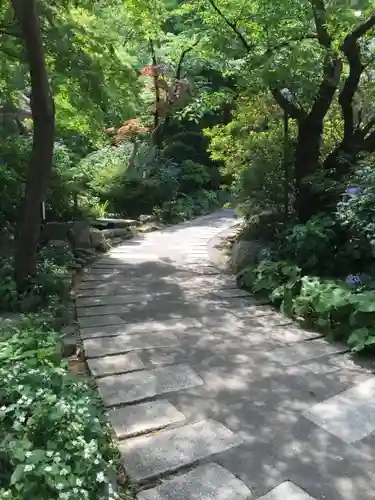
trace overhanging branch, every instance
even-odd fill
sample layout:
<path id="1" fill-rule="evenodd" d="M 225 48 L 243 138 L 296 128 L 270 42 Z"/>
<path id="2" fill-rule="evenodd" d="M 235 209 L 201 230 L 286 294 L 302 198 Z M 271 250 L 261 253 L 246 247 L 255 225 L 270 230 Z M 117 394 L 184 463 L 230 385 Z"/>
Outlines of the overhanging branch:
<path id="1" fill-rule="evenodd" d="M 361 60 L 361 49 L 359 43 L 359 39 L 371 30 L 375 25 L 375 14 L 372 14 L 369 18 L 355 28 L 345 39 L 341 47 L 341 49 L 346 58 L 349 65 L 349 74 L 345 81 L 343 88 L 339 96 L 339 103 L 341 107 L 344 123 L 344 141 L 348 140 L 352 137 L 354 130 L 354 120 L 353 99 L 359 85 L 361 76 L 365 68 Z"/>
<path id="2" fill-rule="evenodd" d="M 270 90 L 274 98 L 277 103 L 290 117 L 295 119 L 298 121 L 305 119 L 307 115 L 306 115 L 305 111 L 300 108 L 284 96 L 280 89 L 274 86 L 270 86 Z"/>
<path id="3" fill-rule="evenodd" d="M 319 43 L 324 47 L 328 49 L 331 45 L 331 38 L 326 27 L 327 19 L 326 9 L 325 7 L 324 0 L 310 0 L 311 2 L 314 17 L 314 21 L 316 26 L 318 38 Z"/>
<path id="4" fill-rule="evenodd" d="M 182 65 L 187 54 L 191 51 L 198 45 L 199 41 L 198 39 L 197 41 L 187 48 L 183 50 L 180 56 L 177 66 L 175 75 L 175 79 L 178 80 L 181 78 Z"/>
<path id="5" fill-rule="evenodd" d="M 237 37 L 248 54 L 249 53 L 251 52 L 252 48 L 250 44 L 246 39 L 240 30 L 237 26 L 236 23 L 229 20 L 217 5 L 215 4 L 214 0 L 208 0 L 208 1 L 212 7 L 219 16 L 225 23 L 234 33 Z"/>

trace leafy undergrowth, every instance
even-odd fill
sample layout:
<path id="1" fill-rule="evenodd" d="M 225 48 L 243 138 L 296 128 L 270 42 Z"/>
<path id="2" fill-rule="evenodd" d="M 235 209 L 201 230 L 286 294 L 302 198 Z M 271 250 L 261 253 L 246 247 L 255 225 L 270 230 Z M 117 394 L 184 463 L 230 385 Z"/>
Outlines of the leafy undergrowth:
<path id="1" fill-rule="evenodd" d="M 241 271 L 238 275 L 239 285 L 278 307 L 286 314 L 334 339 L 346 342 L 353 351 L 372 351 L 375 346 L 375 295 L 374 260 L 368 243 L 357 235 L 345 232 L 332 217 L 317 216 L 305 224 L 297 224 L 274 236 L 274 244 L 260 255 L 259 260 Z"/>
<path id="2" fill-rule="evenodd" d="M 105 425 L 96 393 L 84 381 L 70 375 L 66 361 L 62 359 L 59 334 L 49 329 L 46 317 L 33 315 L 25 318 L 19 325 L 2 329 L 0 345 L 0 428 L 1 498 L 24 499 L 97 499 L 118 498 L 111 485 L 115 453 L 103 429 Z"/>
<path id="3" fill-rule="evenodd" d="M 61 334 L 54 329 L 67 305 L 66 300 L 69 290 L 66 265 L 69 261 L 69 255 L 59 255 L 48 248 L 41 252 L 37 273 L 31 280 L 32 296 L 37 299 L 32 308 L 43 307 L 37 312 L 21 316 L 19 321 L 4 325 L 0 331 L 0 500 L 101 500 L 130 499 L 135 497 L 134 488 L 128 482 L 120 465 L 119 453 L 113 442 L 111 431 L 94 384 L 77 361 L 64 359 Z M 1 270 L 4 279 L 0 294 L 2 304 L 16 310 L 25 298 L 16 295 L 10 263 Z"/>

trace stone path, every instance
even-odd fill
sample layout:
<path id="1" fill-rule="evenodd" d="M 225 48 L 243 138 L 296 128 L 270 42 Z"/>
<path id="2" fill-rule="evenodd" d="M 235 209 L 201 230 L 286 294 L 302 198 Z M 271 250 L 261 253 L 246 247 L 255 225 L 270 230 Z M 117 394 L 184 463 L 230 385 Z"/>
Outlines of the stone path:
<path id="1" fill-rule="evenodd" d="M 234 278 L 212 267 L 208 251 L 209 242 L 215 235 L 232 227 L 235 221 L 232 211 L 223 211 L 138 238 L 113 249 L 93 266 L 82 282 L 77 299 L 77 311 L 86 358 L 108 411 L 128 474 L 142 486 L 137 500 L 246 500 L 250 498 L 268 500 L 375 500 L 375 380 L 371 371 L 354 363 L 342 345 L 331 345 L 314 333 L 302 330 L 281 315 L 264 306 L 256 305 L 249 294 L 236 289 Z"/>

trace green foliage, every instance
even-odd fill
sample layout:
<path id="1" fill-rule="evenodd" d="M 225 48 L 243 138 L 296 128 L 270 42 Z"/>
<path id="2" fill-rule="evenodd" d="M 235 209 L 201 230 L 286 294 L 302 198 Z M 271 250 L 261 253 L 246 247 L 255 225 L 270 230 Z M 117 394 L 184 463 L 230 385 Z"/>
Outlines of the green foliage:
<path id="1" fill-rule="evenodd" d="M 69 292 L 71 277 L 67 267 L 74 262 L 73 254 L 65 247 L 57 247 L 48 245 L 41 249 L 38 255 L 38 261 L 35 274 L 30 279 L 30 286 L 26 295 L 18 295 L 14 279 L 13 259 L 9 258 L 4 258 L 0 259 L 1 268 L 0 271 L 0 309 L 14 311 L 20 310 L 25 311 L 34 310 L 53 302 L 66 299 Z"/>
<path id="2" fill-rule="evenodd" d="M 114 453 L 103 430 L 103 423 L 96 395 L 83 381 L 79 381 L 68 375 L 66 363 L 61 359 L 61 348 L 58 334 L 45 328 L 42 323 L 26 318 L 20 326 L 1 331 L 0 346 L 0 421 L 1 498 L 31 499 L 40 500 L 47 498 L 58 500 L 72 498 L 85 500 L 90 498 L 99 500 L 118 498 L 111 488 L 110 479 Z"/>
<path id="3" fill-rule="evenodd" d="M 187 159 L 194 161 L 198 161 L 198 155 L 193 147 L 187 145 L 182 142 L 175 142 L 168 145 L 164 148 L 162 152 L 164 157 L 173 161 L 179 164 L 183 163 Z"/>
<path id="4" fill-rule="evenodd" d="M 351 184 L 357 192 L 349 192 L 343 195 L 342 199 L 338 205 L 337 215 L 343 225 L 353 232 L 366 238 L 372 248 L 375 248 L 375 179 L 374 168 L 371 161 L 361 165 L 351 180 Z"/>
<path id="5" fill-rule="evenodd" d="M 281 307 L 283 312 L 296 318 L 324 333 L 329 334 L 341 340 L 345 340 L 354 351 L 361 351 L 367 349 L 372 349 L 375 343 L 375 330 L 373 326 L 375 318 L 375 291 L 362 288 L 362 290 L 354 290 L 344 282 L 337 280 L 327 279 L 301 274 L 301 268 L 290 262 L 264 259 L 254 268 L 246 268 L 239 274 L 238 279 L 242 286 L 267 299 L 273 304 Z"/>
<path id="6" fill-rule="evenodd" d="M 336 222 L 333 218 L 326 216 L 316 216 L 311 219 L 305 224 L 299 224 L 295 225 L 288 231 L 280 236 L 281 242 L 285 255 L 289 256 L 307 273 L 315 270 L 318 268 L 324 271 L 326 266 L 328 271 L 332 271 L 333 263 L 337 250 L 339 235 L 338 226 Z"/>
<path id="7" fill-rule="evenodd" d="M 210 176 L 208 168 L 206 166 L 198 164 L 191 160 L 185 160 L 181 165 L 179 171 L 179 190 L 183 193 L 188 194 L 201 189 L 208 186 L 210 181 Z"/>
<path id="8" fill-rule="evenodd" d="M 160 207 L 156 207 L 154 210 L 155 215 L 161 220 L 171 223 L 175 223 L 201 215 L 206 214 L 221 206 L 224 201 L 218 192 L 206 190 L 199 191 L 195 191 L 192 197 L 181 193 L 175 198 L 170 201 L 163 203 Z"/>

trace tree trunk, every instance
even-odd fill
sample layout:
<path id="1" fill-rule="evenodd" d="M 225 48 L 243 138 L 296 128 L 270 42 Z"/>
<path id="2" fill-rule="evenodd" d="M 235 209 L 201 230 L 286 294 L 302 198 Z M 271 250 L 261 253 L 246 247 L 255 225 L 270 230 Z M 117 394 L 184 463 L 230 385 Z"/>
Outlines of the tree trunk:
<path id="1" fill-rule="evenodd" d="M 31 107 L 33 122 L 33 143 L 29 168 L 26 177 L 26 187 L 20 219 L 18 223 L 15 256 L 15 276 L 17 287 L 20 292 L 24 291 L 28 284 L 28 278 L 36 269 L 36 258 L 41 219 L 41 204 L 45 199 L 47 189 L 52 169 L 52 165 L 55 125 L 54 112 L 54 105 L 48 81 L 44 52 L 36 0 L 11 0 L 13 8 L 21 29 L 27 59 L 29 66 L 31 86 Z"/>
<path id="2" fill-rule="evenodd" d="M 317 171 L 320 157 L 320 144 L 323 126 L 322 122 L 313 122 L 308 118 L 299 124 L 298 136 L 296 149 L 295 166 L 295 175 L 296 191 L 295 208 L 299 221 L 303 223 L 310 219 L 312 216 L 321 210 L 321 201 L 319 195 L 314 190 L 313 183 L 307 178 L 312 175 Z"/>

